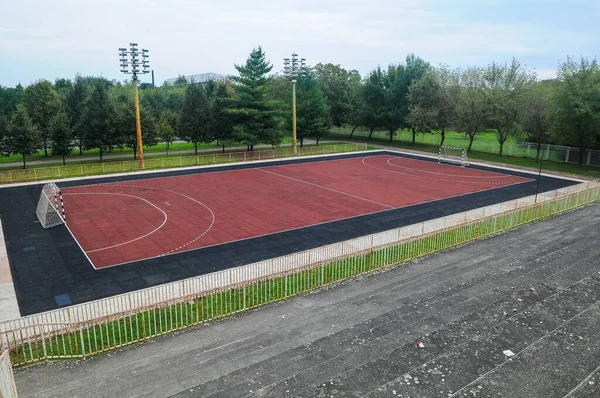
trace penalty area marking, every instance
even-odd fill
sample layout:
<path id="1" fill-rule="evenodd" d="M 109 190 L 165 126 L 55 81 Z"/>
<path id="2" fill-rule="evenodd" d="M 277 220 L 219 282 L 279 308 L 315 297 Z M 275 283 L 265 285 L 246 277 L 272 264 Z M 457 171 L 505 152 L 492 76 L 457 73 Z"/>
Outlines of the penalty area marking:
<path id="1" fill-rule="evenodd" d="M 161 209 L 146 199 L 133 195 L 117 193 L 104 193 L 95 192 L 91 193 L 68 193 L 64 195 L 107 195 L 131 197 L 137 199 L 144 201 L 158 210 L 162 213 L 164 217 L 163 221 L 160 226 L 159 226 L 152 231 L 144 235 L 134 239 L 121 243 L 93 250 L 85 251 L 85 253 L 92 253 L 105 250 L 114 248 L 128 244 L 145 238 L 151 235 L 159 230 L 167 223 L 168 217 L 166 213 Z"/>
<path id="2" fill-rule="evenodd" d="M 450 177 L 457 177 L 476 178 L 487 179 L 485 178 L 491 179 L 506 178 L 515 177 L 510 175 L 486 176 L 470 176 L 451 174 L 443 173 L 417 169 L 404 166 L 397 165 L 391 162 L 398 157 L 394 157 L 387 160 L 388 164 L 394 167 L 415 171 L 432 174 Z M 484 171 L 493 174 L 500 174 L 502 173 Z M 447 165 L 441 165 L 444 166 L 449 166 Z"/>

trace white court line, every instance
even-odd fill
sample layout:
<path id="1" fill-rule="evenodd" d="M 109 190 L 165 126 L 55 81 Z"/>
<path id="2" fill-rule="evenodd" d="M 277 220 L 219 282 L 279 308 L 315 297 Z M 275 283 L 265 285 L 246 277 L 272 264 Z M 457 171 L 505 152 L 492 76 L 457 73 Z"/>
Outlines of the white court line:
<path id="1" fill-rule="evenodd" d="M 310 185 L 337 193 L 349 196 L 358 199 L 376 204 L 392 209 L 396 208 L 395 207 L 376 201 L 368 199 L 363 197 L 348 193 L 324 186 L 317 184 L 305 181 L 295 178 L 287 176 L 270 171 L 258 168 L 255 169 L 263 172 L 285 178 L 298 182 Z"/>
<path id="2" fill-rule="evenodd" d="M 387 163 L 394 167 L 415 171 L 426 173 L 451 177 L 477 178 L 485 179 L 486 178 L 490 179 L 495 178 L 507 178 L 515 176 L 504 174 L 499 173 L 490 171 L 482 171 L 492 174 L 501 174 L 497 176 L 468 176 L 464 175 L 450 174 L 435 172 L 407 167 L 394 164 L 390 161 L 395 160 L 400 158 L 396 157 L 393 157 L 389 159 L 388 158 Z M 439 165 L 444 167 L 448 165 L 446 165 Z M 430 161 L 426 163 L 431 163 Z M 482 170 L 477 170 L 480 171 Z"/>
<path id="3" fill-rule="evenodd" d="M 216 218 L 214 213 L 210 207 L 203 203 L 191 197 L 176 191 L 160 188 L 148 186 L 140 185 L 109 184 L 108 184 L 102 184 L 102 186 L 109 186 L 120 187 L 135 188 L 150 189 L 173 193 L 179 195 L 200 205 L 207 209 L 211 213 L 212 219 L 210 224 L 206 230 L 188 242 L 176 248 L 164 253 L 155 256 L 142 258 L 121 263 L 100 267 L 100 269 L 109 268 L 134 262 L 147 260 L 164 256 L 188 251 L 197 249 L 181 250 L 181 249 L 191 244 L 204 236 L 214 226 Z M 97 269 L 91 261 L 88 256 L 88 259 L 94 268 Z"/>
<path id="4" fill-rule="evenodd" d="M 452 182 L 463 183 L 480 184 L 491 185 L 496 183 L 489 182 L 475 181 L 452 180 L 435 178 L 431 177 L 419 176 L 413 174 L 405 173 L 398 171 L 390 170 L 373 166 L 366 163 L 365 160 L 372 157 L 366 157 L 361 160 L 363 165 L 372 169 L 384 171 L 397 174 L 405 175 L 411 177 L 429 180 L 437 181 Z M 497 185 L 494 187 L 503 187 L 515 184 L 506 184 L 504 185 Z M 534 179 L 530 179 L 524 182 L 534 181 Z"/>
<path id="5" fill-rule="evenodd" d="M 112 195 L 130 197 L 138 199 L 143 201 L 149 204 L 158 210 L 163 213 L 164 217 L 162 224 L 152 231 L 144 235 L 134 239 L 121 243 L 97 249 L 86 251 L 86 253 L 92 253 L 125 245 L 139 240 L 147 237 L 158 231 L 160 229 L 167 223 L 168 217 L 166 213 L 161 209 L 147 200 L 138 196 L 126 194 L 116 193 L 108 193 L 92 192 L 87 193 L 64 193 L 63 196 L 76 195 Z"/>

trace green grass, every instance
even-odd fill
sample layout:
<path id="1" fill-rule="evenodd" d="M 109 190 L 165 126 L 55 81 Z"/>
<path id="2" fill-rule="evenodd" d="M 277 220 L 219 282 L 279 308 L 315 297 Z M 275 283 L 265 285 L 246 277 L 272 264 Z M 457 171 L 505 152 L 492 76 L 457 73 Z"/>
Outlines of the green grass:
<path id="1" fill-rule="evenodd" d="M 84 358 L 184 328 L 213 320 L 296 295 L 401 263 L 523 225 L 600 199 L 600 190 L 570 198 L 564 198 L 538 205 L 535 209 L 525 208 L 509 214 L 502 214 L 483 220 L 434 233 L 386 247 L 365 251 L 359 254 L 302 270 L 286 276 L 279 276 L 251 282 L 244 286 L 239 286 L 200 297 L 190 297 L 179 303 L 103 320 L 90 324 L 75 325 L 71 330 L 55 336 L 36 339 L 11 349 L 11 359 L 16 366 L 43 360 Z M 37 326 L 33 334 L 39 334 L 41 329 Z"/>
<path id="2" fill-rule="evenodd" d="M 111 162 L 90 161 L 63 165 L 50 166 L 46 164 L 26 169 L 16 169 L 0 170 L 0 183 L 6 183 L 54 179 L 139 171 L 138 162 L 130 160 L 119 160 Z M 275 150 L 267 149 L 256 152 L 226 152 L 216 151 L 209 154 L 201 154 L 197 156 L 188 154 L 184 156 L 151 156 L 145 159 L 145 170 L 204 165 L 223 164 L 234 162 L 272 159 L 292 156 L 292 148 L 288 146 L 275 148 Z M 350 152 L 364 149 L 359 145 L 343 143 L 328 142 L 321 145 L 306 145 L 299 149 L 299 155 L 311 155 Z"/>
<path id="3" fill-rule="evenodd" d="M 62 164 L 62 158 L 58 156 L 51 156 L 51 150 L 49 150 L 49 157 L 44 157 L 44 150 L 32 155 L 26 159 L 27 162 L 34 161 L 47 161 L 51 164 Z M 128 147 L 122 148 L 114 148 L 110 151 L 105 151 L 102 155 L 107 162 L 112 157 L 120 155 L 130 154 L 133 160 L 133 149 Z M 193 143 L 181 142 L 178 142 L 169 144 L 169 152 L 181 151 L 194 149 Z M 73 159 L 83 156 L 99 156 L 99 149 L 95 148 L 83 151 L 83 155 L 80 155 L 79 149 L 75 148 L 73 152 L 66 158 Z M 154 146 L 144 146 L 144 153 L 166 153 L 166 144 L 161 143 Z M 22 163 L 22 155 L 11 155 L 7 157 L 0 157 L 0 164 L 13 163 Z M 213 149 L 217 150 L 222 147 L 215 142 L 210 143 L 198 143 L 198 149 Z M 281 144 L 291 144 L 292 140 L 291 137 L 283 137 Z M 244 146 L 237 143 L 232 143 L 228 142 L 225 147 L 235 147 L 239 148 Z"/>
<path id="4" fill-rule="evenodd" d="M 102 163 L 99 158 L 82 160 L 81 161 L 71 160 L 66 163 L 66 166 L 73 165 L 97 164 L 115 162 L 128 162 L 133 161 L 133 152 L 129 152 L 132 156 L 129 158 L 117 158 L 104 154 Z M 193 153 L 178 153 L 174 150 L 170 148 L 168 157 L 164 151 L 144 151 L 144 159 L 170 159 L 182 156 L 185 157 L 193 156 Z M 57 157 L 42 158 L 48 160 L 41 164 L 27 164 L 26 169 L 54 167 L 59 166 L 63 166 L 62 159 Z M 211 150 L 198 153 L 198 156 L 223 153 L 221 146 L 214 146 L 211 148 L 203 148 Z M 0 166 L 0 172 L 14 170 L 22 170 L 22 158 L 20 165 L 10 166 Z M 239 146 L 225 148 L 225 153 L 240 153 L 241 151 Z M 328 142 L 320 142 L 318 146 L 324 146 L 339 145 L 344 143 L 338 142 Z M 268 151 L 270 148 L 265 147 L 256 149 L 258 151 Z M 315 147 L 317 144 L 305 144 L 304 147 Z M 181 143 L 182 149 L 186 148 L 187 143 Z M 71 156 L 70 159 L 76 159 L 80 156 Z M 28 158 L 27 162 L 31 161 Z"/>

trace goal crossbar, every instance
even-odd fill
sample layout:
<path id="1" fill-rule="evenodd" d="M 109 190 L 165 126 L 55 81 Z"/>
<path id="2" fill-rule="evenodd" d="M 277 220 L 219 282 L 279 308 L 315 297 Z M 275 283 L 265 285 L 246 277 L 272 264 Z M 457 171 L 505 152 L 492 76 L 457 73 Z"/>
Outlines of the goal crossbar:
<path id="1" fill-rule="evenodd" d="M 43 186 L 36 210 L 36 214 L 40 223 L 43 228 L 49 228 L 66 223 L 66 216 L 64 208 L 64 204 L 62 194 L 60 190 L 55 183 L 48 183 Z"/>
<path id="2" fill-rule="evenodd" d="M 448 163 L 459 164 L 462 168 L 469 165 L 466 148 L 447 146 L 440 146 L 439 148 L 438 163 L 446 162 Z"/>

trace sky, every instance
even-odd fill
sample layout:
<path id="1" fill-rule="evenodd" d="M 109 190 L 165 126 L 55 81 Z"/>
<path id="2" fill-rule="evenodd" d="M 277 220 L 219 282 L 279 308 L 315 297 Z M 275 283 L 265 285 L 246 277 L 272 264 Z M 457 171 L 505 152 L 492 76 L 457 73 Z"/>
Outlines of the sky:
<path id="1" fill-rule="evenodd" d="M 281 72 L 284 58 L 295 52 L 307 59 L 307 64 L 332 63 L 357 70 L 363 75 L 376 67 L 403 62 L 408 53 L 414 53 L 434 65 L 444 64 L 451 67 L 482 66 L 492 62 L 508 62 L 514 57 L 542 78 L 554 77 L 558 65 L 569 56 L 593 58 L 600 53 L 600 2 L 595 0 L 228 0 L 0 0 L 0 86 L 26 85 L 40 79 L 71 78 L 77 74 L 123 80 L 127 77 L 119 72 L 118 49 L 134 42 L 150 51 L 150 62 L 158 84 L 177 75 L 213 72 L 226 75 L 235 73 L 234 64 L 243 64 L 251 50 L 260 45 L 273 65 L 273 72 Z M 148 74 L 140 80 L 151 81 Z"/>

